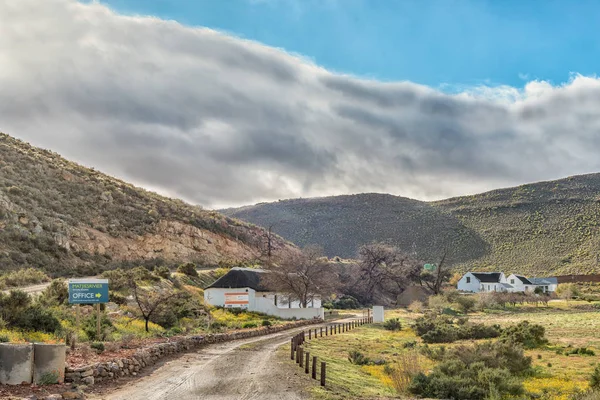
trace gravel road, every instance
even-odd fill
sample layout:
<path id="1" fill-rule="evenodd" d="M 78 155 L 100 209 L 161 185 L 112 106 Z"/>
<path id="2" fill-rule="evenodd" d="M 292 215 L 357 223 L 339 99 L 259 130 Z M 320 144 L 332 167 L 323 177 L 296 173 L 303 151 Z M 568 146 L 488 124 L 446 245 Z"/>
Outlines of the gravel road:
<path id="1" fill-rule="evenodd" d="M 298 368 L 290 362 L 277 357 L 276 351 L 279 346 L 289 343 L 291 337 L 301 329 L 296 329 L 256 338 L 206 346 L 196 352 L 186 354 L 181 357 L 166 363 L 146 376 L 128 383 L 125 386 L 95 398 L 107 400 L 168 400 L 172 399 L 243 400 L 257 399 L 266 400 L 297 400 L 309 398 L 303 388 L 309 385 L 310 379 Z"/>

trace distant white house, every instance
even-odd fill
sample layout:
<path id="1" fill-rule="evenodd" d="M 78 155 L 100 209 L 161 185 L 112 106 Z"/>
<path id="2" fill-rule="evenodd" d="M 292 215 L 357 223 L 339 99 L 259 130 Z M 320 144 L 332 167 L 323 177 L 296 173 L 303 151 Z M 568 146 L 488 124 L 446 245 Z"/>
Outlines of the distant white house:
<path id="1" fill-rule="evenodd" d="M 532 292 L 539 288 L 546 293 L 555 292 L 559 281 L 554 277 L 546 278 L 527 278 L 520 275 L 512 274 L 507 277 L 501 272 L 468 272 L 458 281 L 457 288 L 459 291 L 476 293 L 483 292 Z"/>
<path id="2" fill-rule="evenodd" d="M 260 277 L 269 272 L 260 269 L 242 268 L 233 268 L 203 291 L 205 304 L 228 308 L 241 308 L 287 319 L 295 318 L 300 319 L 320 318 L 324 318 L 324 310 L 321 306 L 321 297 L 314 295 L 306 308 L 301 308 L 300 302 L 266 287 Z"/>
<path id="3" fill-rule="evenodd" d="M 477 293 L 482 292 L 495 292 L 506 291 L 503 285 L 505 278 L 504 274 L 501 272 L 467 272 L 459 281 L 456 288 L 460 291 Z"/>

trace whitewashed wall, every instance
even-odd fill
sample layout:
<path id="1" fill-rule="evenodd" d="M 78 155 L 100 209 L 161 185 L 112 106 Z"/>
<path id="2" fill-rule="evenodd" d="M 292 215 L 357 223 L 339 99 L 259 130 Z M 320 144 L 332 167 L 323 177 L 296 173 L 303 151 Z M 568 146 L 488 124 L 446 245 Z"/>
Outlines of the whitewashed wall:
<path id="1" fill-rule="evenodd" d="M 291 318 L 302 319 L 323 318 L 324 310 L 323 308 L 282 308 L 276 307 L 270 299 L 262 297 L 255 297 L 254 308 L 250 310 L 275 316 L 286 319 L 293 319 Z"/>
<path id="2" fill-rule="evenodd" d="M 471 272 L 467 272 L 459 281 L 456 288 L 460 291 L 468 292 L 472 292 L 476 293 L 480 291 L 480 282 Z M 471 281 L 468 284 L 467 281 L 469 280 Z"/>

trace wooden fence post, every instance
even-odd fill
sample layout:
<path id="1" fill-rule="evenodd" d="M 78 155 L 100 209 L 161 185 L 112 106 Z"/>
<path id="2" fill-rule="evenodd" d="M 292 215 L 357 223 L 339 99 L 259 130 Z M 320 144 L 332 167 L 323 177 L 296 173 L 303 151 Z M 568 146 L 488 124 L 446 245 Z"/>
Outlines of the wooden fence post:
<path id="1" fill-rule="evenodd" d="M 291 360 L 294 360 L 295 346 L 295 338 L 292 338 L 291 341 Z"/>
<path id="2" fill-rule="evenodd" d="M 317 361 L 317 357 L 315 356 L 313 356 L 312 363 L 312 379 L 314 379 L 316 380 Z"/>
<path id="3" fill-rule="evenodd" d="M 320 327 L 320 337 L 323 337 L 323 327 Z"/>
<path id="4" fill-rule="evenodd" d="M 300 350 L 299 357 L 299 365 L 302 369 L 303 365 L 303 350 L 301 346 L 299 349 Z"/>
<path id="5" fill-rule="evenodd" d="M 329 329 L 326 325 L 325 330 L 325 336 L 328 336 Z"/>
<path id="6" fill-rule="evenodd" d="M 312 338 L 312 331 L 310 328 L 308 332 L 309 332 L 309 340 L 313 339 Z"/>
<path id="7" fill-rule="evenodd" d="M 321 369 L 320 380 L 320 384 L 321 386 L 325 386 L 326 376 L 326 362 L 321 362 Z"/>
<path id="8" fill-rule="evenodd" d="M 296 360 L 295 360 L 298 365 L 300 363 L 301 349 L 302 349 L 299 345 L 296 350 Z"/>
<path id="9" fill-rule="evenodd" d="M 305 357 L 305 373 L 307 374 L 309 373 L 310 361 L 310 352 L 306 352 Z"/>

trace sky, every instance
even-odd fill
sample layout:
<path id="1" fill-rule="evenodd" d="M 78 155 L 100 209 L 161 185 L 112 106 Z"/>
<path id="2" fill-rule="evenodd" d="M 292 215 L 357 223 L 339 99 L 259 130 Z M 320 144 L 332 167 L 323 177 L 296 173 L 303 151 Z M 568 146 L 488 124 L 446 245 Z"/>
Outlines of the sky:
<path id="1" fill-rule="evenodd" d="M 600 171 L 600 80 L 596 78 L 598 32 L 592 19 L 600 10 L 599 2 L 518 1 L 234 0 L 109 0 L 98 2 L 67 0 L 5 0 L 0 2 L 0 131 L 57 152 L 70 159 L 157 192 L 211 208 L 234 206 L 281 199 L 367 192 L 384 192 L 428 201 L 536 181 Z"/>

